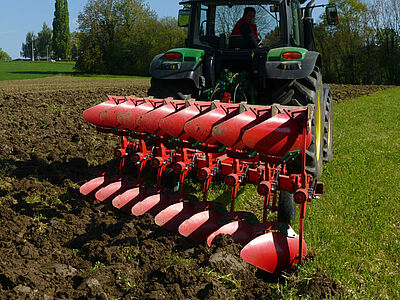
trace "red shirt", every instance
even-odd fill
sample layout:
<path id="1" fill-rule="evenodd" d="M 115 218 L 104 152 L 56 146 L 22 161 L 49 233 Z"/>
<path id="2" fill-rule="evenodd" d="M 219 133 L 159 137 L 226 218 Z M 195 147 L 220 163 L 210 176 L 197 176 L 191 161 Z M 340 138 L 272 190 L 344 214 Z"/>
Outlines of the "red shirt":
<path id="1" fill-rule="evenodd" d="M 243 24 L 247 23 L 249 25 L 252 32 L 257 42 L 258 41 L 259 41 L 257 26 L 255 24 L 251 24 L 245 17 L 242 17 L 236 24 L 232 32 L 232 34 L 236 35 L 241 34 L 240 28 Z"/>

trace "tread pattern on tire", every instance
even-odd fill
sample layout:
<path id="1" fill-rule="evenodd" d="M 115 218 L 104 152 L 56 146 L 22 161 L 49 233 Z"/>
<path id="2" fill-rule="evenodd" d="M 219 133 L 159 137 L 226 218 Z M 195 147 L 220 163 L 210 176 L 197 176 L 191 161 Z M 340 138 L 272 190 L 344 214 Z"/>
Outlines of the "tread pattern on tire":
<path id="1" fill-rule="evenodd" d="M 312 73 L 308 76 L 304 78 L 287 82 L 283 86 L 279 91 L 280 95 L 281 96 L 276 98 L 278 103 L 285 105 L 302 106 L 310 104 L 317 104 L 318 92 L 320 97 L 321 113 L 321 123 L 324 123 L 325 106 L 323 96 L 322 76 L 318 67 L 315 67 Z M 319 160 L 317 159 L 316 132 L 316 125 L 317 119 L 316 115 L 317 109 L 315 109 L 312 121 L 312 143 L 306 151 L 306 171 L 314 176 L 314 178 L 319 178 L 322 173 L 323 147 L 324 146 L 320 145 L 320 153 Z M 278 213 L 278 221 L 282 222 L 291 223 L 295 218 L 295 213 L 296 205 L 293 200 L 293 194 L 289 193 L 288 191 L 280 190 Z M 294 168 L 294 172 L 298 173 L 301 165 L 301 158 L 299 158 L 289 166 L 288 164 L 288 169 Z M 321 124 L 321 130 L 320 134 L 322 135 L 324 131 L 324 124 Z M 320 141 L 322 145 L 324 143 L 323 136 L 320 136 Z"/>
<path id="2" fill-rule="evenodd" d="M 326 163 L 333 160 L 333 141 L 334 123 L 333 102 L 333 98 L 331 92 L 329 91 L 327 96 L 324 122 L 323 151 L 323 159 Z"/>
<path id="3" fill-rule="evenodd" d="M 302 106 L 310 104 L 316 104 L 318 93 L 320 93 L 320 102 L 322 114 L 326 111 L 325 110 L 322 87 L 322 76 L 318 67 L 316 66 L 311 74 L 304 78 L 290 81 L 280 95 L 277 102 L 285 105 Z M 319 160 L 317 159 L 316 138 L 316 115 L 317 109 L 315 109 L 312 121 L 312 143 L 306 151 L 306 170 L 310 175 L 311 173 L 315 179 L 319 178 L 322 174 L 323 140 L 323 136 L 319 136 L 321 143 Z M 299 167 L 299 162 L 295 162 L 292 164 L 296 165 L 297 170 Z M 286 96 L 289 94 L 294 96 L 290 99 Z M 321 121 L 323 122 L 325 116 L 321 115 Z M 322 131 L 321 134 L 322 135 L 324 124 L 321 124 Z"/>

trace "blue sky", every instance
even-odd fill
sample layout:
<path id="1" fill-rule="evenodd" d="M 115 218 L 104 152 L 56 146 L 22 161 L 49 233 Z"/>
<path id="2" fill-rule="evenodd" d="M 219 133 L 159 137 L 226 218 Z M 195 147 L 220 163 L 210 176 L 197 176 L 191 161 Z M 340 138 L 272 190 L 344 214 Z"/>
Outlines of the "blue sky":
<path id="1" fill-rule="evenodd" d="M 15 0 L 11 1 L 7 0 L 1 0 L 0 19 L 0 47 L 14 59 L 20 57 L 20 53 L 23 41 L 25 43 L 26 34 L 32 31 L 36 34 L 40 31 L 44 21 L 51 28 L 54 15 L 54 8 L 55 0 Z M 151 9 L 155 10 L 159 17 L 170 16 L 176 17 L 179 7 L 179 0 L 146 0 L 150 5 Z M 70 20 L 70 28 L 71 32 L 77 29 L 76 21 L 79 13 L 82 12 L 87 1 L 73 0 L 68 1 Z M 323 1 L 317 1 L 318 4 L 327 3 L 327 0 Z"/>
<path id="2" fill-rule="evenodd" d="M 54 8 L 55 0 L 1 0 L 0 19 L 0 48 L 14 59 L 20 57 L 20 53 L 23 41 L 25 43 L 26 34 L 32 31 L 36 34 L 41 30 L 44 21 L 51 28 L 54 15 Z M 177 0 L 147 0 L 151 7 L 160 17 L 169 16 L 177 17 L 177 12 L 180 7 Z M 68 3 L 70 18 L 70 28 L 71 32 L 77 29 L 76 21 L 79 13 L 82 12 L 87 1 L 75 0 L 69 0 Z"/>

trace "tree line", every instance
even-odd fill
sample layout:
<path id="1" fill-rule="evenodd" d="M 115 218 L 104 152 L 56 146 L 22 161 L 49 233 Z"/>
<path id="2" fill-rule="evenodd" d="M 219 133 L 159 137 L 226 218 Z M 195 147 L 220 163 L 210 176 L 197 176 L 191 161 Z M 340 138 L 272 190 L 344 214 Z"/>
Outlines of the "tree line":
<path id="1" fill-rule="evenodd" d="M 78 17 L 79 32 L 74 32 L 70 35 L 67 26 L 68 11 L 67 0 L 56 0 L 53 27 L 52 31 L 45 23 L 36 37 L 32 31 L 26 35 L 26 40 L 22 47 L 21 56 L 30 58 L 47 57 L 76 60 L 76 69 L 81 72 L 132 75 L 148 75 L 149 65 L 154 56 L 172 48 L 183 47 L 186 36 L 186 31 L 178 26 L 177 18 L 168 17 L 159 19 L 156 14 L 144 0 L 88 0 L 83 10 Z"/>
<path id="2" fill-rule="evenodd" d="M 186 36 L 186 29 L 177 27 L 177 20 L 170 17 L 159 19 L 156 14 L 144 0 L 88 0 L 78 19 L 79 31 L 69 35 L 69 28 L 54 21 L 52 30 L 45 24 L 35 39 L 32 32 L 27 34 L 26 41 L 23 45 L 23 56 L 31 58 L 32 46 L 36 55 L 43 57 L 50 51 L 55 58 L 69 58 L 77 60 L 76 67 L 80 72 L 137 75 L 148 75 L 149 64 L 154 56 L 172 48 L 183 47 Z M 360 84 L 400 84 L 400 13 L 400 2 L 396 0 L 331 0 L 338 7 L 340 23 L 335 26 L 329 26 L 322 15 L 321 20 L 314 28 L 316 47 L 321 54 L 323 75 L 326 82 Z M 56 0 L 55 10 L 55 18 L 67 24 L 68 13 L 67 0 Z"/>
<path id="3" fill-rule="evenodd" d="M 339 12 L 339 24 L 335 26 L 328 26 L 324 21 L 314 28 L 317 50 L 321 53 L 323 74 L 325 82 L 356 84 L 387 84 L 400 85 L 400 0 L 371 0 L 367 1 L 351 0 L 336 0 L 332 1 L 337 5 Z"/>
<path id="4" fill-rule="evenodd" d="M 68 4 L 67 0 L 55 0 L 55 9 L 53 23 L 52 22 L 53 30 L 49 28 L 46 23 L 43 24 L 42 29 L 37 36 L 32 32 L 27 32 L 25 43 L 22 44 L 21 56 L 30 58 L 33 60 L 46 57 L 47 58 L 52 57 L 58 59 L 68 59 L 71 51 L 71 36 L 69 28 L 69 17 Z M 76 45 L 72 45 L 73 48 Z"/>
<path id="5" fill-rule="evenodd" d="M 183 47 L 186 34 L 184 29 L 178 27 L 176 18 L 167 17 L 159 20 L 156 14 L 144 0 L 89 0 L 82 13 L 78 15 L 79 33 L 79 56 L 75 67 L 80 71 L 87 72 L 118 74 L 148 75 L 149 65 L 154 56 L 172 48 Z"/>

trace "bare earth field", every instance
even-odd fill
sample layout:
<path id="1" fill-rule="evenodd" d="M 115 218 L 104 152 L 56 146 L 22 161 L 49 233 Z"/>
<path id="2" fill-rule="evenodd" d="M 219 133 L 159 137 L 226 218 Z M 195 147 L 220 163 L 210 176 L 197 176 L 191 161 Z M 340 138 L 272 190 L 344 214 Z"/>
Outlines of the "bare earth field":
<path id="1" fill-rule="evenodd" d="M 115 166 L 117 162 L 111 159 L 113 151 L 119 140 L 114 136 L 100 134 L 81 117 L 83 110 L 106 100 L 106 95 L 128 95 L 145 96 L 150 81 L 106 80 L 83 79 L 64 77 L 53 77 L 42 79 L 0 82 L 0 299 L 98 298 L 103 299 L 276 299 L 280 295 L 276 282 L 296 285 L 296 271 L 282 278 L 276 279 L 245 263 L 239 257 L 240 246 L 231 243 L 230 239 L 222 238 L 216 247 L 211 248 L 193 243 L 187 239 L 168 232 L 158 227 L 150 216 L 138 218 L 127 215 L 115 209 L 109 203 L 99 203 L 80 194 L 78 188 L 85 182 L 94 177 L 96 170 Z M 299 294 L 313 298 L 323 298 L 343 295 L 343 288 L 320 270 L 313 275 L 305 286 L 297 286 Z M 340 101 L 374 92 L 387 87 L 371 86 L 353 86 L 331 85 L 335 100 Z"/>

